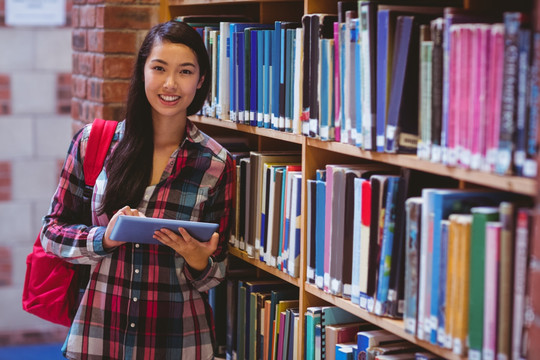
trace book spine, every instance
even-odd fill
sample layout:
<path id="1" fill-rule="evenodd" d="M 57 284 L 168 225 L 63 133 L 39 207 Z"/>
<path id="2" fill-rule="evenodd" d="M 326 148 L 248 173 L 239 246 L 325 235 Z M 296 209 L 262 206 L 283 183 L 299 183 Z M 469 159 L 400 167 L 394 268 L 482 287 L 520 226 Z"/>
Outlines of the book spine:
<path id="1" fill-rule="evenodd" d="M 419 139 L 417 151 L 417 156 L 421 159 L 430 160 L 431 142 L 432 106 L 432 70 L 433 42 L 431 39 L 430 27 L 427 25 L 421 25 L 420 56 L 419 103 Z"/>
<path id="2" fill-rule="evenodd" d="M 381 10 L 378 12 L 377 41 L 377 75 L 377 119 L 376 150 L 379 152 L 384 152 L 385 144 L 385 139 L 386 119 L 387 109 L 388 91 L 391 67 L 390 37 L 391 37 L 389 26 L 389 10 Z"/>
<path id="3" fill-rule="evenodd" d="M 421 223 L 422 199 L 418 197 L 414 197 L 406 200 L 405 208 L 406 210 L 406 252 L 405 257 L 406 261 L 405 270 L 405 303 L 403 316 L 404 320 L 405 331 L 416 336 L 417 330 L 418 289 L 419 277 L 419 256 L 421 236 Z"/>
<path id="4" fill-rule="evenodd" d="M 343 43 L 342 30 L 343 23 L 334 22 L 333 26 L 334 32 L 334 46 L 333 53 L 334 57 L 333 78 L 333 88 L 334 110 L 333 114 L 334 122 L 334 137 L 335 141 L 340 142 L 341 140 L 342 118 L 342 94 L 341 90 L 342 74 L 343 69 L 341 66 L 341 58 L 343 57 L 342 48 Z"/>
<path id="5" fill-rule="evenodd" d="M 521 26 L 521 22 L 522 14 L 515 12 L 506 12 L 504 16 L 505 31 L 504 40 L 505 47 L 504 54 L 503 81 L 501 117 L 499 144 L 495 170 L 497 174 L 512 174 L 514 147 L 514 139 L 516 127 L 519 62 L 519 30 Z"/>
<path id="6" fill-rule="evenodd" d="M 431 115 L 432 119 L 431 130 L 431 146 L 430 157 L 432 162 L 441 162 L 442 151 L 441 146 L 442 117 L 443 99 L 443 48 L 444 18 L 437 18 L 431 22 L 431 33 L 433 41 L 432 60 L 431 74 L 432 74 L 431 96 L 432 100 L 431 105 Z"/>
<path id="7" fill-rule="evenodd" d="M 539 144 L 538 131 L 538 119 L 540 115 L 540 33 L 536 32 L 533 35 L 533 58 L 531 68 L 530 93 L 530 112 L 528 120 L 528 124 L 526 152 L 526 157 L 523 169 L 523 175 L 527 177 L 536 178 L 538 173 L 536 157 L 537 157 Z"/>
<path id="8" fill-rule="evenodd" d="M 486 249 L 485 276 L 484 297 L 485 301 L 484 310 L 484 327 L 482 355 L 483 359 L 490 360 L 495 360 L 497 353 L 497 328 L 498 296 L 499 256 L 501 223 L 497 222 L 486 222 Z"/>

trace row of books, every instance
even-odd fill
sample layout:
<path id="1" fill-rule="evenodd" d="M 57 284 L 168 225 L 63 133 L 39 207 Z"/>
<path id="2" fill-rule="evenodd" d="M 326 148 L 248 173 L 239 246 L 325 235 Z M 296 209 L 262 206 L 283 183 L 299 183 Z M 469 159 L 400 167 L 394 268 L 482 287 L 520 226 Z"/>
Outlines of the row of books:
<path id="1" fill-rule="evenodd" d="M 253 278 L 248 269 L 234 269 L 226 281 L 226 301 L 220 304 L 228 310 L 221 312 L 227 315 L 225 325 L 217 327 L 226 335 L 226 359 L 248 360 L 269 359 L 275 360 L 298 359 L 299 346 L 304 346 L 305 360 L 353 360 L 367 358 L 384 360 L 397 359 L 440 359 L 438 357 L 413 344 L 403 340 L 398 336 L 381 329 L 336 306 L 316 306 L 308 307 L 304 315 L 305 325 L 303 338 L 299 336 L 300 332 L 298 328 L 300 314 L 299 310 L 298 289 L 280 280 L 268 278 Z"/>
<path id="2" fill-rule="evenodd" d="M 530 236 L 530 219 L 526 215 L 531 205 L 526 199 L 514 194 L 493 191 L 458 189 L 448 180 L 410 170 L 399 170 L 381 165 L 359 165 L 329 164 L 317 172 L 317 179 L 307 179 L 307 273 L 307 281 L 327 292 L 347 299 L 374 314 L 405 319 L 406 330 L 419 338 L 474 358 L 474 352 L 510 355 L 510 337 L 516 352 L 523 339 L 524 294 Z M 456 226 L 468 218 L 469 224 L 468 232 Z M 445 185 L 444 180 L 453 188 L 432 188 L 433 184 Z"/>
<path id="3" fill-rule="evenodd" d="M 232 231 L 230 242 L 233 246 L 246 251 L 249 256 L 260 260 L 271 266 L 275 267 L 294 277 L 299 277 L 300 267 L 301 194 L 302 180 L 301 155 L 297 152 L 283 151 L 253 151 L 246 153 L 233 154 L 237 165 L 237 192 L 235 212 L 235 225 Z"/>
<path id="4" fill-rule="evenodd" d="M 529 19 L 525 13 L 481 14 L 451 6 L 461 6 L 460 1 L 449 0 L 435 5 L 416 0 L 405 5 L 395 1 L 360 0 L 351 2 L 338 2 L 337 14 L 305 14 L 299 22 L 276 21 L 273 25 L 244 22 L 222 22 L 203 28 L 212 60 L 214 82 L 210 98 L 204 109 L 205 115 L 247 124 L 353 144 L 367 150 L 393 152 L 416 153 L 423 159 L 496 173 L 536 176 L 538 101 L 538 74 L 534 46 L 540 42 L 531 31 Z"/>

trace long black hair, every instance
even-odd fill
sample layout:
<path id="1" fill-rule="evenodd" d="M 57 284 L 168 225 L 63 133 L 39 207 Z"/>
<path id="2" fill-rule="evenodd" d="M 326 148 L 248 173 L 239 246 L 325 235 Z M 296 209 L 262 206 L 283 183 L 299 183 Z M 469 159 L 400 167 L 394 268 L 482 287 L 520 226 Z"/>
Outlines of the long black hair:
<path id="1" fill-rule="evenodd" d="M 194 99 L 187 109 L 187 115 L 193 115 L 199 111 L 207 97 L 211 81 L 211 75 L 208 54 L 201 36 L 190 26 L 182 22 L 170 21 L 155 26 L 148 32 L 139 50 L 132 76 L 126 105 L 125 128 L 124 136 L 117 145 L 115 150 L 106 166 L 108 181 L 100 211 L 110 216 L 117 210 L 126 205 L 134 208 L 138 206 L 151 179 L 154 147 L 151 107 L 145 93 L 144 76 L 144 67 L 154 45 L 161 42 L 167 42 L 184 44 L 195 52 L 200 70 L 200 76 L 204 76 L 203 84 L 196 92 Z"/>

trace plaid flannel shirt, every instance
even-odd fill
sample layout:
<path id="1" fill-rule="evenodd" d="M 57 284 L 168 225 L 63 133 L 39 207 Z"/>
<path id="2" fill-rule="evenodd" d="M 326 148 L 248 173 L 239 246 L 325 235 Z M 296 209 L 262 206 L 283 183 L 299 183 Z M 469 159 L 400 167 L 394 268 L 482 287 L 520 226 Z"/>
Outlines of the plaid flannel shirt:
<path id="1" fill-rule="evenodd" d="M 71 144 L 48 215 L 43 218 L 42 243 L 45 250 L 73 263 L 92 265 L 91 277 L 69 332 L 64 348 L 66 357 L 76 359 L 213 359 L 214 334 L 212 312 L 205 292 L 224 279 L 226 268 L 227 238 L 229 234 L 234 178 L 234 169 L 231 156 L 222 146 L 202 132 L 188 119 L 185 140 L 172 155 L 159 183 L 148 188 L 139 208 L 147 216 L 219 223 L 220 244 L 202 274 L 191 271 L 184 259 L 167 246 L 127 243 L 110 252 L 103 249 L 102 241 L 109 218 L 105 215 L 97 215 L 96 211 L 101 203 L 107 181 L 105 171 L 101 172 L 96 182 L 91 204 L 93 226 L 81 225 L 84 182 L 82 164 L 91 125 L 87 126 L 75 136 Z M 124 132 L 124 122 L 119 122 L 107 159 Z"/>

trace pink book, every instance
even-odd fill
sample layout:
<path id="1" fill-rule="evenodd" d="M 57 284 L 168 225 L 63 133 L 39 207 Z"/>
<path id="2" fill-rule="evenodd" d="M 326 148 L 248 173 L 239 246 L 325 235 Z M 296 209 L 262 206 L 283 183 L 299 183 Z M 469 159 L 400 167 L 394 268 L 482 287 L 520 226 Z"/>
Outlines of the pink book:
<path id="1" fill-rule="evenodd" d="M 471 83 L 475 82 L 475 75 L 472 68 L 474 61 L 471 47 L 472 41 L 472 24 L 459 25 L 459 38 L 461 43 L 459 49 L 459 64 L 457 69 L 459 74 L 459 83 L 456 89 L 459 97 L 458 104 L 458 109 L 456 112 L 456 119 L 455 140 L 456 148 L 454 162 L 462 167 L 469 168 L 470 156 L 467 156 L 468 141 L 470 137 L 471 124 L 472 122 L 469 116 L 471 93 Z"/>
<path id="2" fill-rule="evenodd" d="M 277 360 L 283 360 L 283 345 L 285 333 L 286 319 L 286 312 L 284 311 L 279 314 L 280 318 L 280 323 L 279 328 L 280 326 L 279 332 L 278 347 L 277 356 Z"/>
<path id="3" fill-rule="evenodd" d="M 340 45 L 340 25 L 338 22 L 334 22 L 334 89 L 334 137 L 335 141 L 340 142 L 341 140 L 341 108 L 340 75 L 340 60 L 341 56 Z"/>
<path id="4" fill-rule="evenodd" d="M 456 165 L 456 156 L 455 156 L 457 148 L 456 139 L 457 121 L 459 117 L 459 103 L 460 99 L 459 92 L 459 86 L 461 78 L 460 65 L 460 49 L 461 47 L 459 25 L 453 25 L 450 29 L 450 44 L 449 66 L 450 70 L 449 83 L 449 95 L 447 141 L 447 165 Z"/>
<path id="5" fill-rule="evenodd" d="M 488 73 L 489 43 L 488 43 L 491 25 L 483 24 L 477 24 L 474 29 L 472 49 L 475 56 L 475 64 L 474 68 L 476 73 L 474 84 L 475 91 L 473 96 L 471 96 L 472 106 L 472 112 L 470 116 L 472 128 L 471 147 L 471 158 L 470 167 L 475 170 L 479 170 L 485 159 L 485 148 L 487 117 L 487 95 Z"/>
<path id="6" fill-rule="evenodd" d="M 497 322 L 498 294 L 498 279 L 500 238 L 501 222 L 488 222 L 486 225 L 485 246 L 485 272 L 484 295 L 484 312 L 483 341 L 482 358 L 488 360 L 495 360 L 497 352 Z"/>
<path id="7" fill-rule="evenodd" d="M 497 155 L 499 139 L 502 93 L 503 66 L 504 54 L 504 25 L 499 23 L 491 26 L 489 41 L 488 84 L 486 110 L 486 116 L 487 120 L 486 127 L 486 161 L 483 162 L 482 170 L 489 172 L 493 172 L 495 166 Z"/>
<path id="8" fill-rule="evenodd" d="M 326 201 L 325 224 L 325 230 L 324 265 L 324 269 L 323 290 L 330 292 L 330 277 L 331 245 L 332 223 L 332 203 L 333 175 L 333 165 L 327 163 L 326 168 Z"/>

